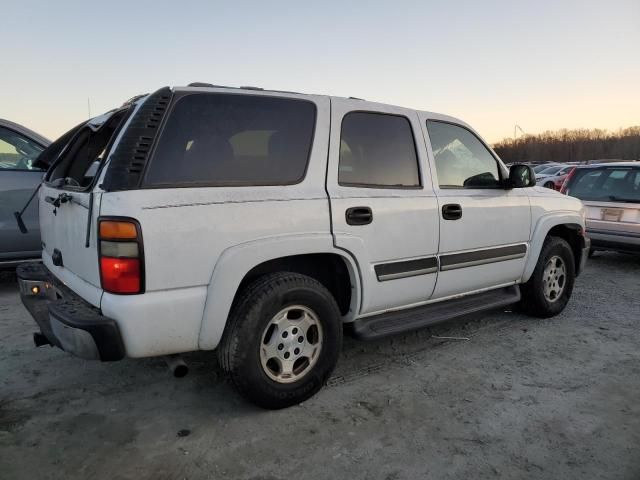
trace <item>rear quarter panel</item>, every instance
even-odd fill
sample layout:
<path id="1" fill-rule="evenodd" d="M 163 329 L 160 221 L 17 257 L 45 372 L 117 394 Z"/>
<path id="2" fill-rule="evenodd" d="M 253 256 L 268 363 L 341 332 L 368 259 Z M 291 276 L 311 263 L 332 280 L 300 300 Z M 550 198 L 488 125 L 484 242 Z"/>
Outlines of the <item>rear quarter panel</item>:
<path id="1" fill-rule="evenodd" d="M 239 265 L 234 277 L 214 275 L 216 264 L 224 252 L 238 245 L 281 237 L 306 235 L 327 237 L 325 248 L 331 248 L 329 204 L 324 186 L 328 142 L 329 100 L 321 98 L 315 100 L 317 107 L 317 122 L 311 155 L 305 179 L 300 184 L 283 186 L 211 187 L 156 189 L 145 189 L 103 193 L 99 215 L 132 217 L 140 222 L 144 247 L 145 275 L 145 294 L 136 296 L 103 295 L 102 305 L 103 313 L 117 320 L 126 333 L 125 345 L 129 356 L 151 356 L 199 349 L 199 338 L 202 325 L 216 323 L 215 331 L 220 332 L 223 328 L 237 285 L 248 270 L 246 264 Z M 216 297 L 216 304 L 205 309 L 208 293 L 217 290 L 229 293 Z M 202 347 L 213 348 L 218 344 L 211 337 Z"/>

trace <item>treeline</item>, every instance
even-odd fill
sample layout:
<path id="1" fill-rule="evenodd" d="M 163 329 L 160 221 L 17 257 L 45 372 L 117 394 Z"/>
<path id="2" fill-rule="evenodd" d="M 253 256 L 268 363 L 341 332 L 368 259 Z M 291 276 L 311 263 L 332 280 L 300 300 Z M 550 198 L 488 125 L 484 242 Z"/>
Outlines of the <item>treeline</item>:
<path id="1" fill-rule="evenodd" d="M 535 135 L 525 135 L 515 140 L 511 139 L 505 139 L 494 145 L 494 149 L 500 156 L 505 163 L 524 162 L 563 162 L 607 159 L 636 160 L 640 159 L 640 125 L 613 132 L 597 129 L 590 130 L 586 129 L 549 131 Z"/>

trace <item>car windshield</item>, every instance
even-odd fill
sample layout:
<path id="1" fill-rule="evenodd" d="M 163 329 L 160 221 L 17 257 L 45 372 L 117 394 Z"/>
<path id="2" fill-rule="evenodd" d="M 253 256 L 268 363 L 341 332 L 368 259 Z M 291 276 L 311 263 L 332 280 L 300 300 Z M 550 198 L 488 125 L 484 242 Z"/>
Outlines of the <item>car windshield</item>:
<path id="1" fill-rule="evenodd" d="M 553 175 L 558 172 L 565 167 L 561 166 L 553 166 L 545 169 L 541 171 L 537 172 L 538 174 L 549 175 Z"/>
<path id="2" fill-rule="evenodd" d="M 547 164 L 542 164 L 544 165 L 538 165 L 532 168 L 536 174 L 543 172 L 542 171 L 547 169 L 551 167 Z"/>
<path id="3" fill-rule="evenodd" d="M 610 167 L 612 168 L 592 169 L 578 169 L 567 190 L 569 195 L 585 200 L 591 200 L 632 203 L 640 203 L 640 168 L 632 167 Z"/>

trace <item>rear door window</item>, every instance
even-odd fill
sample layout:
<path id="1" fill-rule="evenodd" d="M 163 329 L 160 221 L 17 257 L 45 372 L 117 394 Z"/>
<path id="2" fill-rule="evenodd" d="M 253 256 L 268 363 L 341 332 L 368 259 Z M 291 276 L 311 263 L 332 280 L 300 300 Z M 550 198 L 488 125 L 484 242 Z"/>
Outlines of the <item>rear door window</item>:
<path id="1" fill-rule="evenodd" d="M 275 185 L 294 184 L 300 182 L 304 178 L 310 154 L 315 127 L 316 109 L 314 103 L 304 100 L 263 96 L 231 94 L 190 94 L 179 99 L 172 110 L 159 140 L 143 184 L 154 187 L 173 186 Z"/>
<path id="2" fill-rule="evenodd" d="M 414 137 L 409 120 L 404 116 L 369 112 L 350 112 L 342 120 L 338 181 L 340 185 L 363 187 L 402 188 L 416 188 L 420 186 L 419 171 Z"/>

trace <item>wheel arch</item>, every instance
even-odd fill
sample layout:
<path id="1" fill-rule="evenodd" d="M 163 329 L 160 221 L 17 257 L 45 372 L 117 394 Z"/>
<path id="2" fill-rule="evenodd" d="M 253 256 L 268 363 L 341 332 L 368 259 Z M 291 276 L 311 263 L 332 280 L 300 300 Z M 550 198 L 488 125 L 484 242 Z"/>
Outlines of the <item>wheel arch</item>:
<path id="1" fill-rule="evenodd" d="M 576 275 L 580 274 L 581 257 L 583 253 L 584 243 L 584 227 L 582 218 L 578 212 L 565 212 L 545 216 L 540 219 L 535 227 L 529 249 L 529 253 L 521 281 L 523 283 L 527 281 L 533 273 L 545 240 L 549 236 L 556 236 L 562 238 L 568 242 L 573 252 L 575 261 Z"/>
<path id="2" fill-rule="evenodd" d="M 281 237 L 259 240 L 235 246 L 224 251 L 216 263 L 207 292 L 199 338 L 199 348 L 205 350 L 216 348 L 222 336 L 233 303 L 241 289 L 254 279 L 268 273 L 279 271 L 290 271 L 307 275 L 319 281 L 330 291 L 336 300 L 343 316 L 343 321 L 350 321 L 355 317 L 360 303 L 361 289 L 360 275 L 355 259 L 346 252 L 334 247 L 331 235 L 318 234 Z"/>

